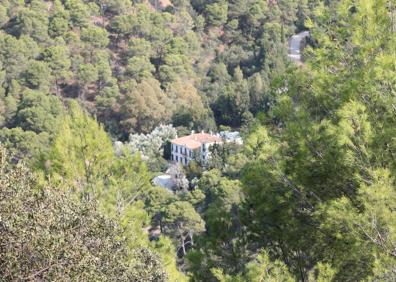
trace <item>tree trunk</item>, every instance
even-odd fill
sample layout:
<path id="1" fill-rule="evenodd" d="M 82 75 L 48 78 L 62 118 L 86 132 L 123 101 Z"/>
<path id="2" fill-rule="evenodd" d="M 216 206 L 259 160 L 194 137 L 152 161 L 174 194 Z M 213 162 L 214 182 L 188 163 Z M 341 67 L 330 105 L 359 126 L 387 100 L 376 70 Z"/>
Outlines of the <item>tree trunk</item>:
<path id="1" fill-rule="evenodd" d="M 160 231 L 162 235 L 163 231 L 162 219 L 160 216 L 159 221 Z"/>
<path id="2" fill-rule="evenodd" d="M 183 256 L 187 255 L 186 254 L 185 243 L 185 239 L 182 235 L 181 237 L 182 244 Z"/>
<path id="3" fill-rule="evenodd" d="M 56 94 L 59 98 L 60 96 L 60 92 L 58 79 L 59 78 L 55 77 L 56 92 Z"/>
<path id="4" fill-rule="evenodd" d="M 191 246 L 195 245 L 194 244 L 193 237 L 193 232 L 191 232 L 189 233 L 190 237 Z"/>

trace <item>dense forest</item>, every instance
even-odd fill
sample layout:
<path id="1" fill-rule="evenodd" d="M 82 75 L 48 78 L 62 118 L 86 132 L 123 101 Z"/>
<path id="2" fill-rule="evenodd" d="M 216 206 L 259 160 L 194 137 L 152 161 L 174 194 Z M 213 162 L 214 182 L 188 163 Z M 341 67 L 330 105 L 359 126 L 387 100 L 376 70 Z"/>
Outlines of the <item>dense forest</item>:
<path id="1" fill-rule="evenodd" d="M 312 281 L 396 281 L 396 0 L 84 0 L 1 0 L 0 5 L 0 281 L 203 281 L 207 282 Z M 169 140 L 192 131 L 238 130 L 243 138 L 243 145 L 225 143 L 212 149 L 212 159 L 204 166 L 194 161 L 185 167 L 169 166 Z M 303 41 L 302 62 L 296 63 L 288 58 L 288 42 L 292 35 L 306 30 L 311 34 Z M 153 184 L 152 178 L 166 170 L 176 177 L 178 189 L 171 192 Z"/>

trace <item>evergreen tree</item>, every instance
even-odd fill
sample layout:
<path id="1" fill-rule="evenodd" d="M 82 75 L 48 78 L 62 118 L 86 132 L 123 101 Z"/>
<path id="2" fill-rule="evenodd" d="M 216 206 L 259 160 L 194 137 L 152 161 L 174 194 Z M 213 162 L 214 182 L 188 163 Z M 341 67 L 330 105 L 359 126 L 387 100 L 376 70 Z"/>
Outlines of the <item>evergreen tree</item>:
<path id="1" fill-rule="evenodd" d="M 72 194 L 57 187 L 43 186 L 39 185 L 35 176 L 22 166 L 13 169 L 8 167 L 6 161 L 5 150 L 1 148 L 0 155 L 1 164 L 0 171 L 0 200 L 1 229 L 0 244 L 0 278 L 7 280 L 23 279 L 34 280 L 111 280 L 115 277 L 120 280 L 133 281 L 167 281 L 167 276 L 163 269 L 159 256 L 146 248 L 128 248 L 128 237 L 124 236 L 123 228 L 113 221 L 108 219 L 98 212 L 94 202 L 88 201 L 81 201 Z"/>

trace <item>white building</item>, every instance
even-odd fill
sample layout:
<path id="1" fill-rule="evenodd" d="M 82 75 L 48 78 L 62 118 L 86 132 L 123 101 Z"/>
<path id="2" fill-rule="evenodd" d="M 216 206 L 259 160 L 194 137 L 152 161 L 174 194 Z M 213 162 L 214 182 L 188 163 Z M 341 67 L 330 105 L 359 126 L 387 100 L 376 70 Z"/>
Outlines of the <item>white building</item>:
<path id="1" fill-rule="evenodd" d="M 156 176 L 152 181 L 153 184 L 167 189 L 169 191 L 173 192 L 173 189 L 175 185 L 176 185 L 174 180 L 171 175 L 167 174 L 163 174 L 163 175 Z"/>
<path id="2" fill-rule="evenodd" d="M 234 132 L 228 131 L 222 131 L 221 130 L 220 135 L 225 142 L 228 143 L 234 143 L 238 145 L 243 145 L 243 140 L 238 131 L 232 131 Z"/>
<path id="3" fill-rule="evenodd" d="M 187 136 L 182 137 L 171 140 L 171 160 L 175 162 L 183 165 L 187 165 L 191 160 L 197 159 L 204 163 L 207 161 L 210 156 L 210 146 L 223 143 L 221 136 L 205 133 L 206 132 L 196 133 L 192 132 L 192 134 Z"/>

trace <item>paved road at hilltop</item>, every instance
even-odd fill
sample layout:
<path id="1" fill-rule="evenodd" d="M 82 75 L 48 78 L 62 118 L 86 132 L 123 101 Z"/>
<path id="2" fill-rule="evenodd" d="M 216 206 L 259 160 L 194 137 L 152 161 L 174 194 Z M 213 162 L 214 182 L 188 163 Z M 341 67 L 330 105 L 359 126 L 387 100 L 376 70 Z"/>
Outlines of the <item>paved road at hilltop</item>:
<path id="1" fill-rule="evenodd" d="M 289 40 L 288 57 L 297 63 L 301 63 L 301 55 L 300 51 L 301 43 L 303 39 L 309 36 L 309 31 L 304 31 L 302 32 L 301 32 L 292 36 Z"/>

